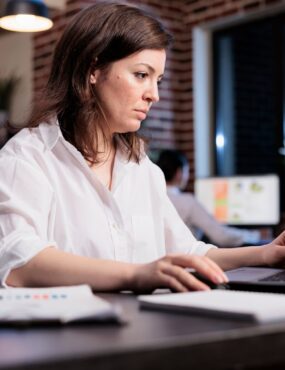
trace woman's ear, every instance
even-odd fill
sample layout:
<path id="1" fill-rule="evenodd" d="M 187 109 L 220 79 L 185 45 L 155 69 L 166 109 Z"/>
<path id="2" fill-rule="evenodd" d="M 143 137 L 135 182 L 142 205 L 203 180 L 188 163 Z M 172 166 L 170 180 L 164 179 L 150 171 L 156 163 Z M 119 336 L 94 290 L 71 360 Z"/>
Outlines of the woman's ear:
<path id="1" fill-rule="evenodd" d="M 98 69 L 94 69 L 94 70 L 90 75 L 90 83 L 92 84 L 96 84 L 96 83 L 98 80 L 98 78 L 100 74 L 100 70 Z"/>
<path id="2" fill-rule="evenodd" d="M 92 64 L 91 68 L 93 71 L 90 76 L 90 83 L 92 84 L 96 84 L 98 78 L 99 72 L 98 68 L 97 70 L 96 68 L 96 64 L 98 59 L 97 56 L 95 60 Z"/>
<path id="3" fill-rule="evenodd" d="M 96 70 L 95 73 L 91 74 L 90 77 L 90 83 L 92 84 L 96 84 L 97 79 L 95 75 L 96 74 Z"/>

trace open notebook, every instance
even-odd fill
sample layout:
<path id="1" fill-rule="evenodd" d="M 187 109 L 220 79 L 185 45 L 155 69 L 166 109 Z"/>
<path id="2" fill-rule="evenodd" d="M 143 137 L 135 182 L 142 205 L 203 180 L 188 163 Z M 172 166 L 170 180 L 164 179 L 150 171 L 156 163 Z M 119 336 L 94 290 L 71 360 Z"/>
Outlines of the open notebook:
<path id="1" fill-rule="evenodd" d="M 285 320 L 285 295 L 268 293 L 247 292 L 224 290 L 212 290 L 206 291 L 179 293 L 144 295 L 138 297 L 141 308 L 181 311 L 192 313 L 206 314 L 212 316 L 228 317 L 234 319 L 238 319 L 251 320 L 263 323 L 281 320 Z"/>
<path id="2" fill-rule="evenodd" d="M 93 295 L 91 288 L 87 285 L 74 286 L 42 288 L 16 288 L 0 289 L 0 323 L 12 324 L 19 323 L 57 322 L 62 324 L 81 321 L 112 321 L 121 322 L 121 312 L 120 308 L 112 305 L 105 300 L 97 296 Z"/>

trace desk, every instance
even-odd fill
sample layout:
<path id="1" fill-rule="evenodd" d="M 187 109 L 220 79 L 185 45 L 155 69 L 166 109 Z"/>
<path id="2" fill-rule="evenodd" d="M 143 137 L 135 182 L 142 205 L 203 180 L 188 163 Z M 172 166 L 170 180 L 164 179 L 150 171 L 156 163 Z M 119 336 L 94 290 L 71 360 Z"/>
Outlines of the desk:
<path id="1" fill-rule="evenodd" d="M 94 324 L 58 327 L 10 328 L 0 328 L 0 369 L 43 370 L 95 370 L 176 370 L 185 369 L 189 370 L 258 369 L 285 369 L 285 321 L 277 324 L 261 325 L 245 322 L 159 311 L 139 310 L 135 296 L 127 294 L 101 294 L 102 297 L 112 302 L 121 304 L 130 323 L 121 327 L 114 324 L 103 325 Z"/>

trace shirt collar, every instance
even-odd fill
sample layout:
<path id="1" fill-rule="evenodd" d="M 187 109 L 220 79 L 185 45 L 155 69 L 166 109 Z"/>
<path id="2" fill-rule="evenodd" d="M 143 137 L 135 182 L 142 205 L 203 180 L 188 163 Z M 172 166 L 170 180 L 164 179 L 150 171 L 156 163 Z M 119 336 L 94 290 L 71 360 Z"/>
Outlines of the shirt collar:
<path id="1" fill-rule="evenodd" d="M 132 159 L 129 160 L 123 148 L 122 149 L 119 144 L 116 151 L 115 161 L 113 171 L 113 181 L 112 189 L 115 190 L 115 189 L 124 177 L 131 167 L 132 167 L 138 164 Z M 60 138 L 61 138 L 65 141 L 60 128 L 58 120 L 55 118 L 47 122 L 43 123 L 39 125 L 39 128 L 42 139 L 49 150 L 52 150 L 55 146 Z"/>
<path id="2" fill-rule="evenodd" d="M 48 149 L 52 150 L 56 144 L 60 137 L 63 137 L 58 121 L 56 118 L 54 118 L 48 122 L 45 122 L 39 125 L 39 129 L 42 139 L 44 142 Z"/>

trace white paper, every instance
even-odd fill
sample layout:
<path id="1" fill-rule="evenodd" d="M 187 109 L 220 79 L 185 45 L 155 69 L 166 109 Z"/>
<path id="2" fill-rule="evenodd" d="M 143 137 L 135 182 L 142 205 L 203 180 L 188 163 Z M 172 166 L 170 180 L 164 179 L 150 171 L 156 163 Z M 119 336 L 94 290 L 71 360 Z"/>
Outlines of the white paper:
<path id="1" fill-rule="evenodd" d="M 87 285 L 79 285 L 77 286 L 56 287 L 44 288 L 14 288 L 0 289 L 0 322 L 37 321 L 57 321 L 64 323 L 81 320 L 94 320 L 98 321 L 109 320 L 119 320 L 121 312 L 119 307 L 115 307 L 105 300 L 93 295 L 91 288 Z"/>
<path id="2" fill-rule="evenodd" d="M 285 320 L 285 295 L 279 294 L 220 290 L 211 290 L 211 291 L 164 294 L 139 296 L 139 301 L 141 306 L 165 309 L 178 310 L 206 313 L 227 317 L 246 319 L 253 319 L 259 322 L 268 322 L 280 320 Z"/>

